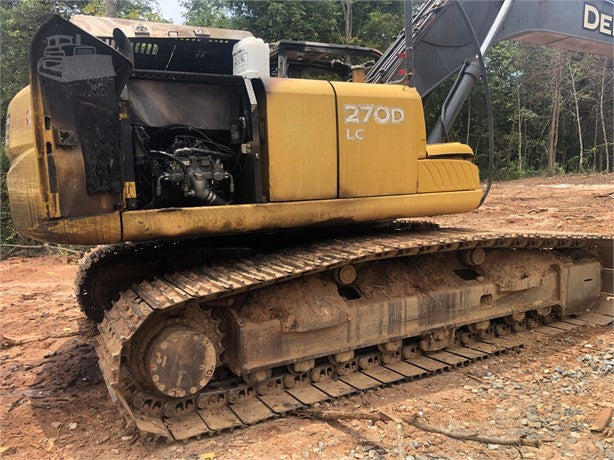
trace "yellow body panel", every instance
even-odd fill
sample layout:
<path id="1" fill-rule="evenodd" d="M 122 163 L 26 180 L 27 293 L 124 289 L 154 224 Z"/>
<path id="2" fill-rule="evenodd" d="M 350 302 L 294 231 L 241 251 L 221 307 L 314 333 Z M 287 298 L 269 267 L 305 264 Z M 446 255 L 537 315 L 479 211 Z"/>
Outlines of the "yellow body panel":
<path id="1" fill-rule="evenodd" d="M 264 184 L 271 202 L 334 198 L 337 193 L 337 143 L 336 136 L 334 94 L 332 88 L 328 81 L 271 78 L 262 80 L 267 93 L 266 102 L 266 119 L 267 131 L 264 145 L 267 152 L 265 156 L 265 169 L 268 173 L 268 183 Z"/>
<path id="2" fill-rule="evenodd" d="M 31 103 L 30 87 L 28 86 L 19 91 L 10 103 L 7 112 L 7 118 L 5 136 L 5 147 L 7 147 L 7 153 L 10 163 L 26 151 L 32 149 L 33 145 L 32 139 L 34 135 L 33 118 Z"/>
<path id="3" fill-rule="evenodd" d="M 170 238 L 176 236 L 196 236 L 205 233 L 232 233 L 311 226 L 326 224 L 345 224 L 385 220 L 404 217 L 414 217 L 470 211 L 476 207 L 481 197 L 482 189 L 478 190 L 419 195 L 419 194 L 349 199 L 342 199 L 245 205 L 173 209 L 169 210 L 149 210 L 124 212 L 122 217 L 124 239 L 132 241 L 154 239 L 158 237 Z"/>
<path id="4" fill-rule="evenodd" d="M 11 161 L 11 168 L 7 177 L 7 186 L 10 192 L 10 198 L 9 202 L 14 226 L 22 233 L 27 233 L 43 219 L 48 218 L 48 214 L 43 197 L 40 183 L 36 148 L 32 147 L 23 151 Z"/>
<path id="5" fill-rule="evenodd" d="M 478 168 L 473 164 L 465 160 L 451 159 L 427 159 L 418 161 L 418 193 L 427 193 L 444 192 L 448 190 L 473 190 L 479 182 L 479 175 Z"/>
<path id="6" fill-rule="evenodd" d="M 42 222 L 22 232 L 31 237 L 57 243 L 98 244 L 122 241 L 140 241 L 219 234 L 227 234 L 323 225 L 349 224 L 407 217 L 417 217 L 470 211 L 476 207 L 481 195 L 481 189 L 467 191 L 363 198 L 289 202 L 209 207 L 178 208 L 151 210 L 127 211 L 114 213 L 77 219 L 62 219 Z"/>
<path id="7" fill-rule="evenodd" d="M 417 185 L 417 159 L 426 157 L 426 136 L 421 98 L 415 89 L 398 85 L 375 85 L 356 83 L 331 82 L 337 95 L 339 140 L 339 197 L 354 197 L 407 194 L 416 193 Z"/>
<path id="8" fill-rule="evenodd" d="M 450 156 L 454 156 L 473 157 L 474 155 L 473 151 L 470 146 L 457 142 L 448 142 L 450 143 L 428 144 L 426 147 L 427 157 L 432 158 Z"/>
<path id="9" fill-rule="evenodd" d="M 53 243 L 64 244 L 78 244 L 85 245 L 108 244 L 127 241 L 122 235 L 122 229 L 121 212 L 117 211 L 106 214 L 77 218 L 46 219 L 38 222 L 25 230 L 19 229 L 20 233 L 37 240 Z M 144 238 L 138 238 L 133 241 L 144 241 Z"/>
<path id="10" fill-rule="evenodd" d="M 207 206 L 150 210 L 112 210 L 104 195 L 88 195 L 79 184 L 83 179 L 83 162 L 78 149 L 56 152 L 50 130 L 45 129 L 42 103 L 26 87 L 9 105 L 8 155 L 11 163 L 7 181 L 14 224 L 20 232 L 35 239 L 58 243 L 93 244 L 149 240 L 336 224 L 366 222 L 406 217 L 417 217 L 472 211 L 479 202 L 481 191 L 476 167 L 466 160 L 440 158 L 447 155 L 468 156 L 469 149 L 457 143 L 427 149 L 430 155 L 441 159 L 427 158 L 420 101 L 414 90 L 395 86 L 334 83 L 335 92 L 330 82 L 296 80 L 267 82 L 267 129 L 263 155 L 267 169 L 264 176 L 271 202 L 222 206 Z M 406 124 L 364 123 L 367 142 L 357 146 L 354 141 L 340 138 L 337 151 L 337 132 L 345 121 L 340 110 L 345 103 L 369 104 L 377 99 L 383 106 L 403 108 Z M 51 189 L 47 165 L 49 152 L 55 155 L 57 193 Z M 60 212 L 72 202 L 71 209 L 79 214 Z M 129 183 L 125 194 L 132 196 L 135 192 Z M 59 195 L 63 197 L 61 207 L 56 206 Z M 91 201 L 98 201 L 97 206 L 89 206 Z"/>
<path id="11" fill-rule="evenodd" d="M 5 139 L 6 152 L 11 165 L 7 178 L 7 185 L 10 195 L 10 205 L 13 222 L 16 228 L 23 232 L 36 226 L 42 218 L 48 218 L 48 209 L 45 201 L 45 191 L 42 185 L 39 163 L 39 158 L 34 139 L 35 135 L 30 87 L 28 86 L 20 91 L 13 99 L 8 106 Z"/>

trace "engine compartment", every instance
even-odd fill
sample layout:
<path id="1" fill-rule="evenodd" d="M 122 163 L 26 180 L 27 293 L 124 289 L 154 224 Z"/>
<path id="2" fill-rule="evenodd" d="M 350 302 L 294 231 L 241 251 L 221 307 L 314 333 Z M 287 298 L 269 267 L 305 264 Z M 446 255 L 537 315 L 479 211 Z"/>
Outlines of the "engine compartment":
<path id="1" fill-rule="evenodd" d="M 137 171 L 137 190 L 141 191 L 138 208 L 167 207 L 176 205 L 189 206 L 193 200 L 196 205 L 204 204 L 219 205 L 231 203 L 234 195 L 234 177 L 226 168 L 225 162 L 233 161 L 236 166 L 240 161 L 240 156 L 227 146 L 215 142 L 201 130 L 185 125 L 169 125 L 158 129 L 150 136 L 142 126 L 135 127 L 135 133 L 139 143 L 139 155 L 135 164 Z M 173 131 L 177 132 L 162 143 L 159 138 Z"/>
<path id="2" fill-rule="evenodd" d="M 215 76 L 198 83 L 171 82 L 162 80 L 163 74 L 151 75 L 146 79 L 131 79 L 126 88 L 130 139 L 124 147 L 127 160 L 133 159 L 136 197 L 129 205 L 129 209 L 148 209 L 213 205 L 225 205 L 237 202 L 246 202 L 255 200 L 254 190 L 247 191 L 245 187 L 236 188 L 250 170 L 250 156 L 242 152 L 242 145 L 251 140 L 252 134 L 250 123 L 251 117 L 242 80 L 231 77 Z"/>

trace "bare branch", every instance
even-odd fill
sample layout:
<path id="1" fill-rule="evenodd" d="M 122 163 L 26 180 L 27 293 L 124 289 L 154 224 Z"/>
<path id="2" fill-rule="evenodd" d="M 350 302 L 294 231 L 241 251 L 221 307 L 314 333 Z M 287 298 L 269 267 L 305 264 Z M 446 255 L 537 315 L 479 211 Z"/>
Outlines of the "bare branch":
<path id="1" fill-rule="evenodd" d="M 36 250 L 43 249 L 48 250 L 46 249 L 51 249 L 59 251 L 64 251 L 76 254 L 82 254 L 83 251 L 80 251 L 62 247 L 50 245 L 39 245 L 41 246 L 34 245 L 24 245 L 14 244 L 0 243 L 0 246 L 7 247 L 23 249 L 32 249 Z"/>
<path id="2" fill-rule="evenodd" d="M 444 435 L 450 438 L 465 441 L 471 441 L 486 444 L 493 444 L 509 446 L 521 446 L 540 447 L 540 441 L 523 437 L 490 436 L 479 434 L 475 432 L 457 431 L 429 424 L 423 421 L 418 416 L 410 414 L 399 414 L 398 416 L 388 415 L 382 411 L 372 412 L 347 412 L 331 410 L 332 411 L 306 410 L 296 413 L 300 416 L 305 416 L 325 421 L 338 420 L 352 420 L 389 421 L 397 422 L 400 420 L 422 431 Z"/>

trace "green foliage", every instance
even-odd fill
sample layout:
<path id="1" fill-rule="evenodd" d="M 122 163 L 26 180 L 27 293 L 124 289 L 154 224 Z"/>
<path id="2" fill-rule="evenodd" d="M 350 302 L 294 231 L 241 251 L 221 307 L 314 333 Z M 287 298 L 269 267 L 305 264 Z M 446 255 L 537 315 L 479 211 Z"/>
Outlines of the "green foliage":
<path id="1" fill-rule="evenodd" d="M 353 34 L 347 41 L 344 35 L 344 18 L 341 0 L 321 0 L 305 1 L 287 0 L 283 1 L 265 0 L 260 1 L 212 0 L 185 0 L 181 3 L 186 9 L 186 24 L 225 28 L 244 29 L 269 42 L 287 39 L 317 41 L 331 43 L 345 43 L 368 46 L 382 49 L 387 47 L 403 26 L 403 4 L 399 1 L 353 1 Z"/>
<path id="2" fill-rule="evenodd" d="M 117 17 L 126 19 L 162 22 L 162 18 L 158 10 L 157 2 L 154 0 L 117 0 L 116 7 Z M 102 0 L 91 0 L 84 5 L 82 9 L 83 14 L 98 16 L 104 16 L 104 5 Z"/>
<path id="3" fill-rule="evenodd" d="M 38 0 L 23 0 L 12 2 L 3 2 L 0 12 L 0 41 L 2 48 L 0 55 L 0 72 L 2 76 L 0 87 L 0 109 L 2 125 L 4 129 L 7 105 L 15 94 L 29 82 L 28 46 L 31 38 L 38 26 L 50 13 L 59 12 L 59 5 L 54 2 L 42 2 Z"/>
<path id="4" fill-rule="evenodd" d="M 186 24 L 193 25 L 232 29 L 234 25 L 234 17 L 233 8 L 237 2 L 220 0 L 182 0 L 181 5 L 186 9 L 185 20 Z"/>
<path id="5" fill-rule="evenodd" d="M 552 80 L 554 61 L 554 52 L 552 48 L 513 42 L 501 42 L 489 50 L 487 60 L 488 79 L 493 103 L 494 120 L 496 179 L 504 179 L 530 176 L 546 171 L 548 131 L 551 122 Z M 605 170 L 605 146 L 598 112 L 604 63 L 603 58 L 577 53 L 566 53 L 564 58 L 574 70 L 578 92 L 581 122 L 585 149 L 584 168 L 588 170 Z M 478 164 L 482 172 L 486 171 L 488 148 L 487 115 L 484 102 L 484 87 L 479 83 L 473 90 L 468 102 L 460 113 L 450 133 L 450 140 L 468 141 L 478 154 Z M 557 169 L 566 172 L 576 172 L 579 165 L 579 146 L 577 125 L 570 78 L 567 64 L 563 70 L 561 101 L 556 159 Z M 613 122 L 612 61 L 605 62 L 604 97 L 605 120 L 609 144 L 614 134 L 611 129 Z M 451 85 L 451 80 L 442 85 L 431 97 L 425 108 L 427 126 L 432 126 L 439 114 L 444 99 Z M 518 129 L 519 122 L 522 137 L 519 142 Z M 610 146 L 610 168 L 612 168 L 612 150 Z M 521 166 L 518 157 L 519 143 L 521 153 Z M 467 133 L 468 117 L 470 117 L 470 129 Z M 596 140 L 594 148 L 588 141 Z"/>
<path id="6" fill-rule="evenodd" d="M 338 42 L 342 39 L 338 28 L 340 9 L 338 2 L 331 0 L 307 1 L 234 1 L 212 0 L 196 0 L 182 2 L 187 9 L 186 20 L 187 24 L 250 30 L 257 36 L 269 42 L 285 39 Z"/>
<path id="7" fill-rule="evenodd" d="M 372 47 L 384 51 L 390 44 L 398 34 L 403 27 L 404 22 L 402 13 L 396 13 L 377 10 L 369 12 L 364 21 L 355 28 L 356 38 L 356 44 Z"/>

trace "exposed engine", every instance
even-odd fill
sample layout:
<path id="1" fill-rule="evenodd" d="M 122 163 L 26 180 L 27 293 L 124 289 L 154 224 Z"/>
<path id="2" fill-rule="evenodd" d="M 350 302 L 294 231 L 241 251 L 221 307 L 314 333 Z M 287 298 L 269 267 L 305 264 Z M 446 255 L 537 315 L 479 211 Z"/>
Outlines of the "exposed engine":
<path id="1" fill-rule="evenodd" d="M 136 141 L 136 167 L 137 189 L 139 193 L 139 208 L 155 208 L 163 206 L 216 205 L 226 205 L 233 201 L 235 186 L 232 170 L 240 174 L 240 153 L 235 152 L 228 146 L 214 140 L 203 131 L 186 125 L 169 125 L 149 133 L 143 126 L 135 127 Z"/>

